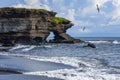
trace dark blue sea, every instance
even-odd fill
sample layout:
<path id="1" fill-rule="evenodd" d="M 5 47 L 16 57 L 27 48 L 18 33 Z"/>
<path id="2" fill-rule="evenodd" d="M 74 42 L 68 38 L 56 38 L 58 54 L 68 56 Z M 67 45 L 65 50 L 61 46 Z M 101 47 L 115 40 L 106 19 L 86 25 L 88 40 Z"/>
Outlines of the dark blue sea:
<path id="1" fill-rule="evenodd" d="M 25 45 L 17 44 L 16 46 L 12 47 L 10 47 L 8 51 L 2 51 L 1 50 L 0 55 L 9 56 L 11 56 L 17 58 L 21 58 L 28 59 L 34 61 L 40 62 L 43 61 L 51 63 L 56 63 L 56 65 L 50 65 L 51 66 L 55 67 L 53 66 L 59 67 L 58 63 L 59 64 L 67 65 L 69 67 L 71 66 L 71 68 L 64 67 L 65 68 L 56 69 L 52 69 L 44 71 L 35 70 L 31 71 L 33 70 L 27 72 L 26 70 L 24 73 L 25 75 L 44 76 L 46 76 L 52 78 L 62 79 L 67 80 L 120 80 L 120 38 L 118 37 L 91 37 L 83 37 L 79 39 L 81 39 L 87 41 L 85 42 L 90 42 L 96 45 L 96 48 L 87 47 L 83 47 L 88 44 L 84 43 L 66 44 L 65 43 L 57 44 L 53 44 L 35 45 Z M 10 65 L 6 65 L 6 66 L 15 67 L 15 64 L 14 66 Z M 34 65 L 36 64 L 31 64 L 31 66 Z M 24 70 L 24 67 L 20 68 L 22 69 L 23 68 Z M 3 64 L 5 63 L 1 63 L 1 65 Z M 49 64 L 45 66 L 49 66 Z M 17 64 L 16 67 L 17 69 Z"/>

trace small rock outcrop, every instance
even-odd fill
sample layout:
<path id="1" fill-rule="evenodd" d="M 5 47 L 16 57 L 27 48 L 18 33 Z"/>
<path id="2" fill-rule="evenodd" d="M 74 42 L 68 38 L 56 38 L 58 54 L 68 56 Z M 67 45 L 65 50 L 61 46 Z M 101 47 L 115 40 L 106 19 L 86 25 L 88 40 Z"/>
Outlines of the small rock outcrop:
<path id="1" fill-rule="evenodd" d="M 16 43 L 28 43 L 35 44 L 33 43 L 39 44 L 37 43 L 42 43 L 46 42 L 47 37 L 50 35 L 50 32 L 53 32 L 54 34 L 55 35 L 53 40 L 50 40 L 50 42 L 57 43 L 69 43 L 80 42 L 80 40 L 77 40 L 70 36 L 71 35 L 66 34 L 66 31 L 67 29 L 72 27 L 73 25 L 70 21 L 64 18 L 59 17 L 55 17 L 56 13 L 56 12 L 44 10 L 45 9 L 35 9 L 17 8 L 11 8 L 7 7 L 5 8 L 0 8 L 0 44 L 7 46 L 14 45 Z"/>

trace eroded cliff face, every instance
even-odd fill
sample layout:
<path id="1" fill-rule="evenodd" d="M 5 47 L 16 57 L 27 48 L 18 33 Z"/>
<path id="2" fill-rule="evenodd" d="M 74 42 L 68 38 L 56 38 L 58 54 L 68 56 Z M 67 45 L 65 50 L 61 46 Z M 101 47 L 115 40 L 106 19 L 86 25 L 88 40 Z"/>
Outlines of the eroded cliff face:
<path id="1" fill-rule="evenodd" d="M 16 8 L 1 8 L 0 11 L 0 43 L 4 45 L 14 44 L 19 42 L 21 43 L 25 43 L 29 42 L 34 44 L 35 43 L 41 43 L 46 42 L 46 38 L 49 36 L 50 32 L 53 32 L 55 36 L 54 35 L 54 39 L 49 42 L 58 42 L 56 43 L 63 42 L 70 42 L 74 43 L 75 42 L 79 42 L 79 40 L 76 40 L 70 36 L 71 35 L 66 34 L 66 30 L 74 25 L 68 20 L 64 18 L 56 17 L 55 18 L 56 13 L 54 12 L 41 9 L 34 9 Z"/>

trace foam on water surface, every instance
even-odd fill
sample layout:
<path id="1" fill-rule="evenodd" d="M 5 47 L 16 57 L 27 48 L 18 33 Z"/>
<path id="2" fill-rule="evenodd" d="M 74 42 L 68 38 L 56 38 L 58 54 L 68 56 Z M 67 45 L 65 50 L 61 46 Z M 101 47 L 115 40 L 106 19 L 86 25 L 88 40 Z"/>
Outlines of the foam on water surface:
<path id="1" fill-rule="evenodd" d="M 113 44 L 120 44 L 120 41 L 115 40 L 114 42 L 113 40 Z"/>
<path id="2" fill-rule="evenodd" d="M 102 41 L 89 41 L 87 42 L 98 44 L 112 44 L 110 43 L 116 44 L 120 44 L 120 41 L 116 40 L 112 41 L 104 41 L 100 40 Z"/>
<path id="3" fill-rule="evenodd" d="M 15 54 L 9 54 L 10 55 L 18 57 L 24 57 L 32 60 L 41 61 L 45 61 L 57 63 L 61 63 L 67 65 L 65 64 L 76 67 L 78 68 L 74 69 L 61 69 L 49 71 L 40 71 L 30 72 L 26 72 L 23 74 L 29 75 L 33 75 L 44 76 L 58 78 L 68 80 L 120 80 L 120 76 L 119 72 L 118 74 L 110 73 L 114 71 L 112 70 L 116 71 L 119 71 L 120 73 L 120 69 L 118 69 L 106 66 L 105 64 L 104 66 L 102 62 L 101 61 L 103 60 L 91 59 L 79 57 L 47 57 L 33 56 L 29 55 Z M 3 54 L 6 55 L 7 55 L 7 54 Z"/>
<path id="4" fill-rule="evenodd" d="M 112 67 L 111 69 L 100 65 L 103 65 L 99 63 L 101 62 L 93 59 L 92 61 L 96 62 L 95 63 L 95 64 L 86 61 L 86 62 L 79 58 L 64 57 L 60 58 L 56 57 L 51 58 L 45 57 L 47 58 L 43 57 L 45 58 L 41 57 L 41 58 L 34 57 L 30 57 L 28 58 L 36 60 L 49 61 L 54 62 L 67 64 L 72 66 L 76 66 L 78 68 L 76 69 L 65 69 L 50 71 L 40 72 L 36 72 L 24 73 L 27 74 L 38 75 L 42 75 L 50 77 L 54 77 L 67 80 L 119 80 L 120 78 L 120 74 L 112 74 L 106 73 L 109 71 L 113 69 Z M 99 64 L 96 64 L 97 63 Z"/>
<path id="5" fill-rule="evenodd" d="M 104 43 L 112 43 L 108 41 L 89 41 L 87 42 L 99 44 Z"/>

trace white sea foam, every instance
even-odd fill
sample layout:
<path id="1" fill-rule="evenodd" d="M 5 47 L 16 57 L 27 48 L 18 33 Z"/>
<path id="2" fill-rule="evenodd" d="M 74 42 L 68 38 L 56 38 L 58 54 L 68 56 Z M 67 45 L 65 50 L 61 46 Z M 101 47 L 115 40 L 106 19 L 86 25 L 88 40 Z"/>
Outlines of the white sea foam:
<path id="1" fill-rule="evenodd" d="M 103 43 L 112 43 L 109 41 L 89 41 L 90 43 L 94 43 L 98 44 Z"/>
<path id="2" fill-rule="evenodd" d="M 53 45 L 42 45 L 38 46 L 32 45 L 17 45 L 13 47 L 9 50 L 11 51 L 20 50 L 24 52 L 25 51 L 29 51 L 35 48 L 36 47 L 51 48 L 55 46 Z"/>
<path id="3" fill-rule="evenodd" d="M 120 74 L 111 74 L 107 73 L 113 68 L 107 68 L 109 67 L 100 66 L 102 65 L 100 61 L 95 59 L 85 59 L 78 57 L 48 57 L 32 56 L 28 55 L 16 54 L 7 54 L 5 55 L 10 55 L 20 57 L 18 56 L 22 57 L 20 56 L 33 60 L 42 61 L 46 61 L 50 62 L 59 63 L 67 65 L 70 65 L 76 67 L 76 69 L 62 69 L 51 71 L 44 71 L 30 72 L 26 72 L 23 74 L 30 75 L 40 75 L 45 76 L 58 78 L 68 80 L 120 80 Z"/>
<path id="4" fill-rule="evenodd" d="M 54 46 L 50 45 L 44 45 L 44 47 L 48 48 L 52 48 Z"/>
<path id="5" fill-rule="evenodd" d="M 22 49 L 22 51 L 29 51 L 35 48 L 35 46 L 32 46 Z"/>
<path id="6" fill-rule="evenodd" d="M 99 70 L 93 69 L 88 69 L 90 68 L 86 69 L 86 71 L 83 71 L 83 69 L 69 69 L 57 70 L 53 71 L 41 72 L 32 72 L 26 73 L 24 74 L 38 75 L 42 75 L 43 76 L 44 75 L 45 76 L 58 78 L 68 80 L 120 80 L 120 76 L 119 75 L 109 74 L 108 74 L 104 72 L 102 72 L 98 69 Z"/>
<path id="7" fill-rule="evenodd" d="M 80 58 L 76 57 L 36 57 L 38 56 L 34 57 L 28 56 L 26 57 L 34 60 L 43 61 L 48 61 L 52 62 L 65 64 L 77 67 L 77 69 L 64 69 L 51 71 L 39 72 L 40 71 L 36 72 L 32 72 L 26 73 L 24 74 L 40 75 L 51 77 L 62 78 L 60 79 L 71 80 L 120 80 L 120 74 L 110 74 L 106 72 L 110 70 L 110 68 L 98 67 L 98 66 L 102 65 L 99 62 L 99 61 L 93 59 L 93 61 L 92 59 L 93 63 L 89 62 L 89 60 L 85 60 L 85 61 Z M 95 65 L 94 63 L 95 61 Z M 97 63 L 99 64 L 96 64 Z"/>
<path id="8" fill-rule="evenodd" d="M 87 42 L 99 44 L 104 43 L 111 43 L 116 44 L 120 44 L 120 41 L 114 40 L 116 41 L 110 42 L 112 41 L 89 41 Z"/>
<path id="9" fill-rule="evenodd" d="M 9 50 L 11 51 L 12 50 L 22 49 L 27 47 L 29 46 L 23 45 L 17 45 L 13 47 Z"/>
<path id="10" fill-rule="evenodd" d="M 48 61 L 53 62 L 66 64 L 77 67 L 77 69 L 65 69 L 50 71 L 41 72 L 37 71 L 39 72 L 34 72 L 24 73 L 24 74 L 39 75 L 45 76 L 58 78 L 68 80 L 120 80 L 120 75 L 118 74 L 119 75 L 111 74 L 107 73 L 108 69 L 109 68 L 100 68 L 96 67 L 100 65 L 93 65 L 93 62 L 92 64 L 88 62 L 86 62 L 78 58 L 64 57 L 58 58 L 60 57 L 54 57 L 50 58 L 46 57 L 47 58 L 43 57 L 39 58 L 32 57 L 32 58 L 29 56 L 30 59 L 38 60 L 39 62 L 39 60 L 42 61 Z M 84 66 L 80 65 L 78 64 L 84 64 Z"/>
<path id="11" fill-rule="evenodd" d="M 114 42 L 113 40 L 113 44 L 120 44 L 120 41 L 115 40 Z"/>
<path id="12" fill-rule="evenodd" d="M 11 51 L 20 50 L 24 52 L 29 51 L 35 48 L 37 46 L 31 45 L 17 45 L 13 47 L 8 51 Z"/>

